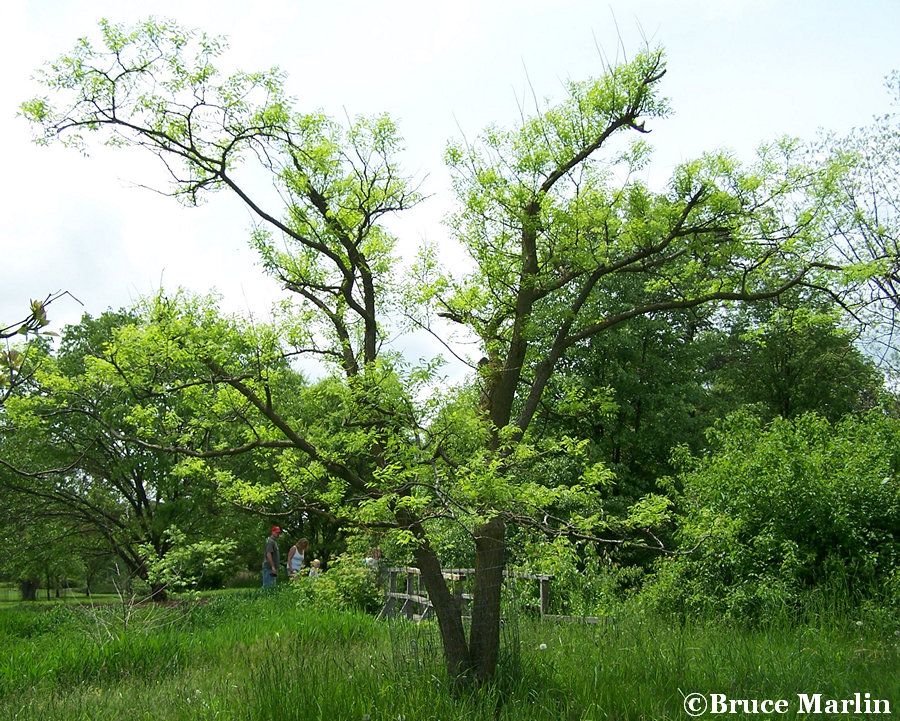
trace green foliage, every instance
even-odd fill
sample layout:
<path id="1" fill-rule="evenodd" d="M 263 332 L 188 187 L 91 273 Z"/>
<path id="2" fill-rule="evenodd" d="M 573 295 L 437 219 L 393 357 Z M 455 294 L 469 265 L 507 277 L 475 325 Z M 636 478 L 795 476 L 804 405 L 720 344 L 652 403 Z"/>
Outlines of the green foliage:
<path id="1" fill-rule="evenodd" d="M 790 421 L 778 419 L 765 426 L 747 414 L 738 414 L 719 424 L 712 434 L 712 450 L 702 458 L 682 457 L 683 472 L 671 483 L 681 508 L 679 535 L 681 555 L 662 560 L 647 595 L 665 606 L 687 611 L 712 609 L 737 616 L 758 616 L 784 605 L 796 605 L 815 589 L 830 590 L 844 588 L 851 597 L 861 598 L 878 592 L 900 565 L 900 422 L 876 412 L 860 417 L 850 416 L 834 424 L 811 414 Z"/>
<path id="2" fill-rule="evenodd" d="M 884 395 L 884 380 L 871 361 L 855 347 L 856 335 L 841 324 L 830 306 L 810 292 L 793 292 L 776 300 L 711 312 L 696 310 L 665 316 L 656 314 L 613 328 L 572 353 L 562 372 L 550 383 L 538 418 L 545 432 L 592 439 L 585 452 L 588 459 L 604 464 L 615 476 L 615 485 L 604 500 L 606 512 L 623 517 L 629 506 L 646 493 L 662 491 L 657 479 L 672 475 L 671 448 L 683 445 L 697 455 L 708 447 L 707 429 L 719 419 L 747 405 L 765 421 L 780 415 L 789 418 L 813 411 L 831 420 L 875 406 Z M 579 388 L 582 395 L 608 388 L 608 402 L 603 406 L 582 405 L 573 410 L 567 403 L 570 388 Z M 668 527 L 649 524 L 667 545 L 672 545 Z M 618 292 L 634 292 L 624 283 Z M 647 558 L 632 557 L 632 561 L 647 562 Z"/>
<path id="3" fill-rule="evenodd" d="M 310 577 L 307 570 L 290 585 L 301 597 L 300 605 L 318 609 L 336 609 L 360 611 L 375 614 L 383 607 L 383 594 L 378 585 L 378 577 L 375 571 L 364 564 L 358 555 L 344 554 L 331 561 L 326 572 L 314 577 Z"/>
<path id="4" fill-rule="evenodd" d="M 203 349 L 214 349 L 223 363 L 238 363 L 249 346 L 230 345 L 225 323 L 218 323 L 214 301 L 197 299 L 183 304 L 191 309 L 180 315 L 174 309 L 182 306 L 160 295 L 132 311 L 110 312 L 96 319 L 86 315 L 81 323 L 65 330 L 56 354 L 45 348 L 28 392 L 10 397 L 3 419 L 5 469 L 0 478 L 4 491 L 0 512 L 8 512 L 17 527 L 29 518 L 33 524 L 48 516 L 56 519 L 55 534 L 67 541 L 65 553 L 25 529 L 19 528 L 19 539 L 0 545 L 4 558 L 36 559 L 47 550 L 49 560 L 113 554 L 130 574 L 166 586 L 182 573 L 196 578 L 202 575 L 198 558 L 190 561 L 183 555 L 189 547 L 211 558 L 222 558 L 208 540 L 239 532 L 234 513 L 218 495 L 215 483 L 234 474 L 234 468 L 221 467 L 218 475 L 200 472 L 195 465 L 180 463 L 171 450 L 185 444 L 230 445 L 239 441 L 220 420 L 240 410 L 226 399 L 212 405 L 202 382 L 187 384 L 180 395 L 165 396 L 166 383 L 178 382 L 186 368 L 196 368 Z"/>
<path id="5" fill-rule="evenodd" d="M 883 393 L 884 377 L 876 368 L 874 362 L 857 347 L 859 331 L 842 324 L 838 311 L 830 302 L 814 294 L 804 293 L 742 309 L 730 315 L 723 329 L 706 340 L 710 350 L 704 362 L 711 404 L 722 415 L 743 405 L 755 405 L 767 420 L 778 416 L 790 418 L 812 411 L 834 422 L 847 414 L 869 409 L 875 405 Z"/>
<path id="6" fill-rule="evenodd" d="M 233 557 L 238 542 L 233 539 L 215 541 L 199 540 L 192 543 L 188 541 L 186 535 L 173 525 L 164 531 L 164 541 L 169 550 L 160 557 L 154 548 L 148 545 L 143 548 L 145 563 L 147 567 L 147 579 L 150 584 L 180 593 L 201 588 L 220 587 L 226 578 L 235 572 Z"/>
<path id="7" fill-rule="evenodd" d="M 137 320 L 113 327 L 77 371 L 47 374 L 42 397 L 21 400 L 19 450 L 27 454 L 30 440 L 52 438 L 54 453 L 78 455 L 59 441 L 72 429 L 49 421 L 76 405 L 80 425 L 125 452 L 83 471 L 113 518 L 132 532 L 144 522 L 158 559 L 169 551 L 166 530 L 176 526 L 194 539 L 205 530 L 185 510 L 198 504 L 222 514 L 223 501 L 343 528 L 373 529 L 435 569 L 440 545 L 460 557 L 475 554 L 482 576 L 499 573 L 505 524 L 594 541 L 599 533 L 654 539 L 653 527 L 669 520 L 670 504 L 652 485 L 663 464 L 651 457 L 676 439 L 666 436 L 643 459 L 640 482 L 613 486 L 622 459 L 605 457 L 590 431 L 626 404 L 628 389 L 605 390 L 627 374 L 607 373 L 612 382 L 593 383 L 593 372 L 560 379 L 575 358 L 611 329 L 648 321 L 620 346 L 627 352 L 661 338 L 674 348 L 695 338 L 690 312 L 702 308 L 711 319 L 726 304 L 773 299 L 802 284 L 828 287 L 848 276 L 827 259 L 827 209 L 837 173 L 833 165 L 820 166 L 790 138 L 762 147 L 754 164 L 744 166 L 726 153 L 712 153 L 679 165 L 664 192 L 654 191 L 636 175 L 648 163 L 647 124 L 669 113 L 658 86 L 666 70 L 664 52 L 648 47 L 593 80 L 569 83 L 563 101 L 541 104 L 512 131 L 490 126 L 473 143 L 453 144 L 446 151 L 459 204 L 450 227 L 475 264 L 458 278 L 444 272 L 433 248 L 423 249 L 406 285 L 384 217 L 413 207 L 422 197 L 398 164 L 403 145 L 393 120 L 383 115 L 339 123 L 321 113 L 296 110 L 279 71 L 223 73 L 216 67 L 225 43 L 154 18 L 131 28 L 101 22 L 99 46 L 83 40 L 39 75 L 51 97 L 35 98 L 21 108 L 46 143 L 53 139 L 81 147 L 90 132 L 112 144 L 141 147 L 160 157 L 173 178 L 172 194 L 192 205 L 214 190 L 231 190 L 259 222 L 251 238 L 266 271 L 292 294 L 274 325 L 220 317 L 215 301 L 159 295 L 143 304 Z M 406 314 L 405 326 L 428 326 L 436 316 L 450 320 L 478 342 L 478 369 L 464 389 L 441 389 L 435 362 L 408 363 L 389 349 L 398 311 Z M 495 600 L 474 605 L 474 659 L 454 605 L 438 608 L 452 672 L 490 678 L 496 665 L 499 610 Z M 359 570 L 335 564 L 318 591 L 333 603 L 367 604 Z M 136 515 L 119 495 L 122 480 L 138 476 L 158 502 Z M 276 186 L 271 209 L 252 186 L 241 186 L 237 169 L 256 162 Z M 311 386 L 291 367 L 290 357 L 312 352 L 334 372 Z M 662 382 L 646 395 L 656 420 L 678 423 L 683 414 L 660 402 Z M 455 524 L 468 532 L 467 552 L 432 540 Z M 636 411 L 627 451 L 638 466 L 642 416 Z M 576 420 L 568 426 L 532 423 L 547 408 Z M 667 332 L 675 314 L 685 333 Z"/>

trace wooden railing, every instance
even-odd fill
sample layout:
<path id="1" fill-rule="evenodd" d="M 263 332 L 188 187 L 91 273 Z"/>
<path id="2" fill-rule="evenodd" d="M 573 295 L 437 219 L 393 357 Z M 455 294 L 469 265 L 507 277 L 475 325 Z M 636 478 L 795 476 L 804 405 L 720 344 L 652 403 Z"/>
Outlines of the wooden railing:
<path id="1" fill-rule="evenodd" d="M 385 618 L 401 616 L 414 621 L 425 620 L 433 616 L 434 610 L 424 585 L 420 570 L 414 567 L 383 568 L 381 573 L 387 575 L 387 588 L 385 592 L 385 605 L 378 617 Z M 473 599 L 472 594 L 466 591 L 468 579 L 476 574 L 474 569 L 447 569 L 442 572 L 465 617 L 467 608 Z M 553 576 L 545 574 L 528 574 L 512 571 L 503 571 L 504 578 L 516 578 L 536 581 L 539 585 L 539 610 L 541 618 L 557 618 L 549 615 L 550 597 L 550 582 Z"/>

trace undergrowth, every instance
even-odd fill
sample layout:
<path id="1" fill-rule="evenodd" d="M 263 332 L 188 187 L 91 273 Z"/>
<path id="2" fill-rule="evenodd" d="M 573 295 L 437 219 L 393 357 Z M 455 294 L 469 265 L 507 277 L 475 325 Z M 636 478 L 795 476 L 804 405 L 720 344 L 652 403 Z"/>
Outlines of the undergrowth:
<path id="1" fill-rule="evenodd" d="M 436 657 L 428 668 L 399 665 L 391 646 L 392 628 L 366 614 L 305 607 L 288 588 L 269 594 L 250 592 L 219 597 L 189 608 L 148 609 L 143 618 L 118 634 L 100 636 L 89 633 L 91 610 L 62 608 L 49 611 L 5 609 L 0 613 L 0 719 L 134 719 L 267 721 L 429 719 L 686 719 L 682 701 L 688 693 L 726 694 L 731 698 L 796 699 L 798 693 L 821 693 L 828 698 L 847 698 L 858 692 L 889 700 L 893 713 L 900 709 L 900 630 L 894 615 L 833 605 L 805 613 L 774 614 L 763 623 L 666 616 L 626 604 L 589 625 L 519 619 L 520 650 L 516 674 L 500 671 L 498 683 L 475 692 L 454 692 Z"/>

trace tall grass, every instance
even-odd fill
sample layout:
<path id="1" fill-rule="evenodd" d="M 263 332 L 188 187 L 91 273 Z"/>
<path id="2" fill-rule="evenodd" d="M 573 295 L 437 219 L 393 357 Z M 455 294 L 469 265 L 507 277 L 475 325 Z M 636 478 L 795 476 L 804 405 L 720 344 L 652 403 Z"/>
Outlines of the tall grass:
<path id="1" fill-rule="evenodd" d="M 430 665 L 396 664 L 391 646 L 391 628 L 367 615 L 303 608 L 289 590 L 271 594 L 245 593 L 216 599 L 149 631 L 139 624 L 106 639 L 89 634 L 77 610 L 0 611 L 0 719 L 140 719 L 257 721 L 443 719 L 483 720 L 506 719 L 684 719 L 683 696 L 690 693 L 724 693 L 733 698 L 795 698 L 797 693 L 822 693 L 825 697 L 846 698 L 857 692 L 888 699 L 895 714 L 900 710 L 900 630 L 893 616 L 836 606 L 811 610 L 802 618 L 794 614 L 774 615 L 763 624 L 748 625 L 738 621 L 677 619 L 624 606 L 594 625 L 520 621 L 521 657 L 518 675 L 503 675 L 495 686 L 465 695 L 453 694 L 437 657 Z"/>

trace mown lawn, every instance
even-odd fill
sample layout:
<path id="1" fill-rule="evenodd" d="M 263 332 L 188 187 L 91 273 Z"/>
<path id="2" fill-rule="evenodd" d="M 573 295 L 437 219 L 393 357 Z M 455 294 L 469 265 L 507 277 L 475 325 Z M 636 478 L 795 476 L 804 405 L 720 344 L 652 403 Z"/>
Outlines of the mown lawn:
<path id="1" fill-rule="evenodd" d="M 236 721 L 318 719 L 330 721 L 396 719 L 686 719 L 684 697 L 692 693 L 721 694 L 740 699 L 789 699 L 795 717 L 798 693 L 821 693 L 824 698 L 851 698 L 855 692 L 890 701 L 892 716 L 900 712 L 900 624 L 888 613 L 812 615 L 803 622 L 787 617 L 751 627 L 719 620 L 677 621 L 626 608 L 594 625 L 542 623 L 520 617 L 507 635 L 519 638 L 519 654 L 508 654 L 497 686 L 476 694 L 453 695 L 441 670 L 439 657 L 431 652 L 436 632 L 433 627 L 389 624 L 364 615 L 303 608 L 288 589 L 274 593 L 242 592 L 176 608 L 105 606 L 82 608 L 63 605 L 39 610 L 11 605 L 0 608 L 0 719 L 168 719 L 232 719 Z M 764 718 L 760 715 L 737 713 L 727 718 Z"/>
<path id="2" fill-rule="evenodd" d="M 43 588 L 38 591 L 36 599 L 33 603 L 43 607 L 47 604 L 53 604 L 66 603 L 70 604 L 99 603 L 108 603 L 118 601 L 120 597 L 114 593 L 94 593 L 89 596 L 79 589 L 63 589 L 58 597 L 54 591 L 48 592 Z M 22 605 L 21 593 L 17 585 L 7 583 L 0 583 L 0 607 L 12 605 Z"/>

